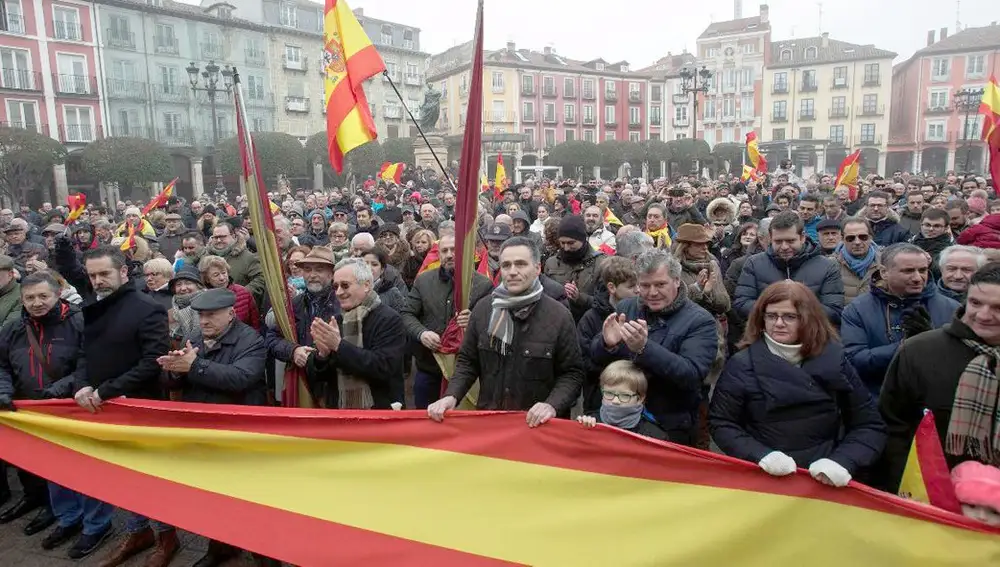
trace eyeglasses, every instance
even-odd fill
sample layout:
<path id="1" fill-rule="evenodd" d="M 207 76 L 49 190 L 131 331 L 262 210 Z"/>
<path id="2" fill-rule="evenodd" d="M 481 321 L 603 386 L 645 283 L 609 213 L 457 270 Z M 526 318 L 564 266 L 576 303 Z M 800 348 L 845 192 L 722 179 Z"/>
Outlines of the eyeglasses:
<path id="1" fill-rule="evenodd" d="M 768 312 L 764 314 L 765 320 L 770 323 L 776 323 L 779 319 L 787 323 L 797 323 L 799 320 L 799 315 L 794 313 L 772 313 Z"/>
<path id="2" fill-rule="evenodd" d="M 861 234 L 857 235 L 848 235 L 844 237 L 844 240 L 849 243 L 854 242 L 857 240 L 862 242 L 866 242 L 870 239 L 870 235 L 866 234 Z"/>
<path id="3" fill-rule="evenodd" d="M 922 223 L 920 227 L 926 229 L 930 230 L 935 229 L 940 230 L 944 229 L 946 225 L 942 224 L 934 224 Z"/>
<path id="4" fill-rule="evenodd" d="M 339 289 L 346 291 L 350 289 L 354 284 L 350 282 L 333 282 L 332 287 L 335 290 Z"/>
<path id="5" fill-rule="evenodd" d="M 602 390 L 602 396 L 605 401 L 612 401 L 617 398 L 622 403 L 628 404 L 639 398 L 639 394 L 635 393 L 623 393 L 606 390 Z"/>

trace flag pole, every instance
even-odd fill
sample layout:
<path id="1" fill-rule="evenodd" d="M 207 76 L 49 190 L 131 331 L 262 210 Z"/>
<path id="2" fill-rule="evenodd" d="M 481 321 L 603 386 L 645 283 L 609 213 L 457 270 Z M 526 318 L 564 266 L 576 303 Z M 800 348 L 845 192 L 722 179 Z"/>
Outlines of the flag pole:
<path id="1" fill-rule="evenodd" d="M 429 143 L 427 138 L 419 124 L 406 104 L 396 84 L 395 84 L 387 70 L 382 73 L 389 83 L 407 114 L 409 118 L 416 128 L 422 139 L 427 146 L 431 154 L 434 158 L 439 168 L 451 186 L 453 190 L 457 192 L 456 186 L 436 153 Z"/>

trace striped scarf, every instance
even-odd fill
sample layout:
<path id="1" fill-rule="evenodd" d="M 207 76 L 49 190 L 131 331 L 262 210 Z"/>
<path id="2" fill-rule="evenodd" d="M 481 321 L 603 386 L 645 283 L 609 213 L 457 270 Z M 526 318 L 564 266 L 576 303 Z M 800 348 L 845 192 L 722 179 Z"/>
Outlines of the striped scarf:
<path id="1" fill-rule="evenodd" d="M 1000 405 L 997 400 L 1000 395 L 1000 382 L 995 371 L 1000 355 L 1000 347 L 989 346 L 975 340 L 963 339 L 963 343 L 976 351 L 977 356 L 970 361 L 961 375 L 956 390 L 944 448 L 948 454 L 958 456 L 966 455 L 994 466 L 1000 466 Z"/>
<path id="2" fill-rule="evenodd" d="M 514 327 L 512 311 L 516 314 L 539 301 L 543 292 L 543 288 L 538 278 L 523 295 L 511 296 L 503 283 L 494 288 L 492 295 L 492 313 L 489 321 L 488 332 L 491 338 L 491 346 L 495 347 L 502 356 L 508 354 L 513 339 Z"/>
<path id="3" fill-rule="evenodd" d="M 374 405 L 373 397 L 368 383 L 343 372 L 338 365 L 338 377 L 339 409 L 371 409 Z M 362 324 L 367 315 L 381 304 L 381 300 L 376 292 L 370 291 L 361 304 L 343 314 L 342 335 L 342 340 L 359 348 L 363 348 Z"/>

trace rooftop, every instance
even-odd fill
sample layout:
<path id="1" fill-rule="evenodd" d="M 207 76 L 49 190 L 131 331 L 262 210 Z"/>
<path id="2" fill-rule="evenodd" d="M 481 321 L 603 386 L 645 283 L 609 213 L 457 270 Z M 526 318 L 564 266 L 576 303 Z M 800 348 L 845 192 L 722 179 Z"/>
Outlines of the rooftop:
<path id="1" fill-rule="evenodd" d="M 711 23 L 702 33 L 698 39 L 703 39 L 726 35 L 744 33 L 761 32 L 770 30 L 770 24 L 768 20 L 761 16 L 750 17 Z"/>
<path id="2" fill-rule="evenodd" d="M 484 64 L 488 66 L 511 67 L 606 76 L 610 75 L 631 76 L 638 78 L 648 78 L 649 73 L 633 71 L 627 61 L 609 62 L 601 58 L 586 61 L 571 59 L 560 54 L 553 48 L 547 47 L 542 51 L 527 49 L 517 49 L 513 42 L 508 42 L 507 48 L 496 50 L 484 50 Z M 433 55 L 429 66 L 428 77 L 435 78 L 450 74 L 469 65 L 472 58 L 472 43 L 468 42 L 451 48 L 440 54 Z"/>
<path id="3" fill-rule="evenodd" d="M 884 59 L 893 59 L 898 55 L 893 52 L 877 48 L 873 45 L 860 45 L 841 41 L 822 36 L 817 37 L 799 38 L 771 42 L 771 61 L 769 66 L 773 68 L 792 67 L 807 64 L 825 64 L 865 60 Z M 781 53 L 791 51 L 791 59 L 781 59 Z"/>
<path id="4" fill-rule="evenodd" d="M 669 53 L 664 57 L 660 58 L 651 65 L 637 70 L 636 72 L 649 75 L 653 78 L 662 79 L 678 76 L 680 70 L 685 67 L 697 67 L 697 60 L 695 54 L 690 53 L 686 52 L 676 55 Z"/>
<path id="5" fill-rule="evenodd" d="M 1000 26 L 995 22 L 990 25 L 976 28 L 967 28 L 918 51 L 917 55 L 924 55 L 938 53 L 970 51 L 984 49 L 995 49 L 1000 48 Z"/>

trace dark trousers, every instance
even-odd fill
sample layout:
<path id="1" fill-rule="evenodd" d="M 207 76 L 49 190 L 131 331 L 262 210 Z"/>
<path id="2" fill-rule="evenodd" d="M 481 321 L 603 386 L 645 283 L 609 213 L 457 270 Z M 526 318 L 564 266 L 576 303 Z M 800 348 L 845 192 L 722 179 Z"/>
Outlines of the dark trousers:
<path id="1" fill-rule="evenodd" d="M 415 374 L 413 390 L 414 402 L 416 409 L 425 409 L 432 403 L 441 398 L 442 375 L 440 373 L 434 374 L 428 373 L 423 371 L 418 368 Z"/>
<path id="2" fill-rule="evenodd" d="M 24 499 L 33 500 L 48 505 L 49 499 L 48 486 L 47 481 L 29 472 L 16 468 L 19 481 L 24 492 Z M 0 492 L 6 491 L 10 492 L 7 469 L 12 466 L 3 461 L 0 461 Z"/>

